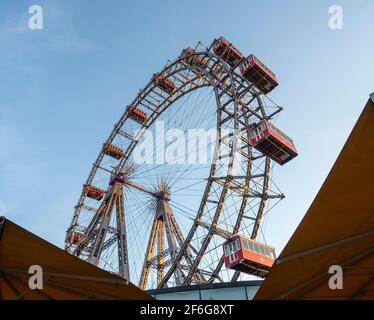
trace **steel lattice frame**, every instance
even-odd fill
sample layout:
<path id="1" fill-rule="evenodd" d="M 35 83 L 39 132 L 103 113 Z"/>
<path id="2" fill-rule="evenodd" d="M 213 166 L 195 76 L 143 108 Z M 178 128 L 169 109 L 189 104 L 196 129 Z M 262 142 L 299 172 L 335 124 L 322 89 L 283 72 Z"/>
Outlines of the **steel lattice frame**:
<path id="1" fill-rule="evenodd" d="M 244 78 L 236 71 L 237 66 L 231 67 L 220 57 L 213 52 L 212 45 L 208 48 L 199 43 L 191 55 L 205 59 L 205 68 L 189 63 L 185 55 L 181 55 L 174 61 L 169 63 L 158 74 L 173 82 L 177 89 L 172 94 L 168 94 L 155 85 L 154 78 L 141 90 L 131 105 L 147 111 L 149 119 L 135 132 L 130 132 L 123 129 L 126 122 L 131 121 L 126 111 L 122 116 L 107 139 L 106 144 L 111 144 L 118 135 L 129 140 L 124 150 L 125 156 L 120 159 L 115 167 L 106 167 L 103 163 L 104 147 L 95 162 L 85 185 L 91 185 L 96 175 L 100 172 L 108 175 L 108 183 L 111 176 L 118 174 L 129 165 L 129 158 L 145 131 L 152 126 L 162 113 L 182 97 L 200 88 L 213 87 L 217 109 L 216 118 L 217 136 L 212 164 L 200 205 L 190 229 L 166 270 L 161 250 L 159 246 L 158 266 L 162 262 L 161 271 L 158 271 L 157 287 L 184 285 L 202 282 L 227 281 L 236 281 L 240 275 L 238 271 L 229 273 L 223 267 L 223 255 L 221 247 L 217 245 L 232 235 L 240 232 L 254 239 L 257 237 L 262 218 L 267 213 L 266 206 L 273 199 L 277 202 L 284 197 L 282 193 L 270 190 L 271 160 L 252 148 L 249 143 L 249 125 L 264 119 L 272 120 L 282 109 L 259 91 L 253 84 Z M 84 244 L 73 245 L 69 240 L 70 232 L 78 230 L 84 233 L 88 226 L 80 224 L 80 216 L 83 210 L 97 213 L 97 209 L 87 205 L 84 189 L 76 206 L 66 240 L 66 250 L 88 260 L 90 248 L 95 241 L 93 232 L 92 239 L 85 239 Z M 235 216 L 224 216 L 228 209 L 226 202 L 229 197 L 239 199 L 230 206 L 239 206 Z M 112 230 L 112 237 L 104 245 L 109 246 L 114 243 L 117 235 L 116 230 Z M 182 276 L 182 283 L 176 281 L 176 272 Z M 160 228 L 159 224 L 155 224 L 155 233 Z M 225 134 L 225 129 L 231 129 L 230 134 Z M 205 258 L 214 253 L 216 258 Z M 160 242 L 165 240 L 160 236 Z"/>

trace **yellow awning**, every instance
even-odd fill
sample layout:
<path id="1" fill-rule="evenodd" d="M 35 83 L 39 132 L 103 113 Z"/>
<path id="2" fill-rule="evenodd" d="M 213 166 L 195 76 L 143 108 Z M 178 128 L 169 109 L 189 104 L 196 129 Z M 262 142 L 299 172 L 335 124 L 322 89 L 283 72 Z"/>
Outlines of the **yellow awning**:
<path id="1" fill-rule="evenodd" d="M 0 299 L 71 299 L 106 299 L 147 300 L 153 298 L 131 283 L 127 285 L 123 279 L 113 274 L 88 263 L 70 254 L 29 232 L 3 217 L 0 217 Z M 44 284 L 41 290 L 30 290 L 28 282 L 32 274 L 28 274 L 30 265 L 38 265 L 42 267 Z"/>
<path id="2" fill-rule="evenodd" d="M 372 94 L 328 176 L 302 221 L 284 249 L 254 299 L 374 299 L 374 94 Z M 330 277 L 334 274 L 329 274 L 329 268 L 333 265 L 340 265 L 343 270 L 343 289 L 331 290 L 328 284 Z M 318 149 L 314 160 L 318 162 Z M 333 124 L 338 131 L 339 124 Z"/>

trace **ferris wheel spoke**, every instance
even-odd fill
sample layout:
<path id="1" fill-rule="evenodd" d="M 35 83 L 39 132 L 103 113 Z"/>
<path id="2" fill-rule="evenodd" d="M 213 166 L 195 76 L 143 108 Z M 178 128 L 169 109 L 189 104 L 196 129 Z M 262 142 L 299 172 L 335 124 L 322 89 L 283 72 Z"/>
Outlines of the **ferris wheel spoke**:
<path id="1" fill-rule="evenodd" d="M 156 145 L 155 149 L 157 150 L 162 146 L 165 144 L 163 137 L 161 137 Z M 188 127 L 189 129 L 193 129 L 197 127 L 205 118 L 205 117 L 202 117 L 199 121 L 192 126 L 193 125 L 185 126 Z M 169 124 L 171 129 L 174 127 L 171 125 L 175 125 L 174 126 L 179 124 L 177 120 L 173 120 L 175 121 L 173 123 L 167 122 L 166 123 L 167 126 Z M 194 118 L 195 117 L 187 117 L 188 121 L 188 122 L 192 122 L 192 121 Z M 146 158 L 144 162 L 146 162 L 150 160 L 153 156 L 154 155 L 150 155 L 150 157 Z M 211 114 L 206 117 L 206 118 L 211 118 L 214 116 L 214 112 L 211 113 Z M 180 109 L 188 110 L 190 108 L 186 108 L 182 105 Z M 201 104 L 197 103 L 196 102 L 196 107 L 197 107 Z M 182 119 L 186 119 L 186 117 L 184 116 L 180 118 Z M 196 115 L 195 116 L 199 113 L 195 113 L 191 113 Z M 187 100 L 190 99 L 191 96 L 187 98 Z M 170 116 L 173 118 L 174 114 Z M 189 110 L 190 114 L 191 112 L 191 110 Z M 162 120 L 163 119 L 159 120 L 162 121 Z"/>

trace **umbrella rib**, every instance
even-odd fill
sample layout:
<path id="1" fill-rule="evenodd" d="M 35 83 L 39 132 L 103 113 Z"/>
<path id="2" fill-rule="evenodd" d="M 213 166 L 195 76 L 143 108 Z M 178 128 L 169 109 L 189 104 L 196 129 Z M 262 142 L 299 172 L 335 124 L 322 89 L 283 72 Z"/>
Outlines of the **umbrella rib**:
<path id="1" fill-rule="evenodd" d="M 20 295 L 21 297 L 21 293 L 18 291 L 7 277 L 4 272 L 1 272 L 0 274 L 0 278 L 2 278 L 5 282 L 11 289 L 14 294 L 15 294 L 17 300 Z"/>

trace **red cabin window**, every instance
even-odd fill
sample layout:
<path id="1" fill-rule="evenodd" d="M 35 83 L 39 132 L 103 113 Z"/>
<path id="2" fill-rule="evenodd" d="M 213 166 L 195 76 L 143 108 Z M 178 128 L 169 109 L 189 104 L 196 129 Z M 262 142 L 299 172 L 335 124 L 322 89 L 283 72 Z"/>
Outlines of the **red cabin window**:
<path id="1" fill-rule="evenodd" d="M 237 235 L 228 240 L 224 245 L 224 259 L 226 268 L 227 268 L 257 276 L 262 277 L 266 276 L 274 262 L 276 257 L 274 248 L 259 242 Z"/>
<path id="2" fill-rule="evenodd" d="M 95 200 L 100 200 L 104 197 L 105 193 L 105 191 L 99 188 L 92 186 L 86 186 L 85 192 L 85 196 L 86 196 Z"/>
<path id="3" fill-rule="evenodd" d="M 223 37 L 221 37 L 217 40 L 216 40 L 213 46 L 213 51 L 218 55 L 232 67 L 233 67 L 239 63 L 244 57 L 239 50 L 232 45 L 228 40 Z"/>
<path id="4" fill-rule="evenodd" d="M 250 132 L 250 142 L 253 147 L 261 152 L 279 164 L 282 165 L 286 163 L 294 158 L 298 155 L 296 148 L 291 138 L 290 138 L 285 134 L 269 122 L 264 120 L 257 125 L 252 128 Z"/>
<path id="5" fill-rule="evenodd" d="M 129 106 L 127 110 L 129 118 L 130 118 L 137 122 L 141 124 L 143 124 L 147 121 L 148 117 L 146 113 L 137 108 L 133 106 Z"/>
<path id="6" fill-rule="evenodd" d="M 238 239 L 234 241 L 233 241 L 226 246 L 225 247 L 225 256 L 229 256 L 234 254 L 238 252 L 241 249 L 240 244 L 240 240 Z"/>
<path id="7" fill-rule="evenodd" d="M 241 75 L 245 78 L 250 81 L 261 91 L 266 94 L 273 90 L 278 84 L 277 78 L 273 72 L 269 69 L 257 58 L 253 55 L 250 55 L 246 60 L 246 61 L 241 64 L 240 69 Z"/>
<path id="8" fill-rule="evenodd" d="M 173 82 L 160 75 L 159 75 L 155 77 L 154 81 L 155 85 L 161 89 L 163 91 L 169 94 L 172 94 L 176 88 Z"/>

